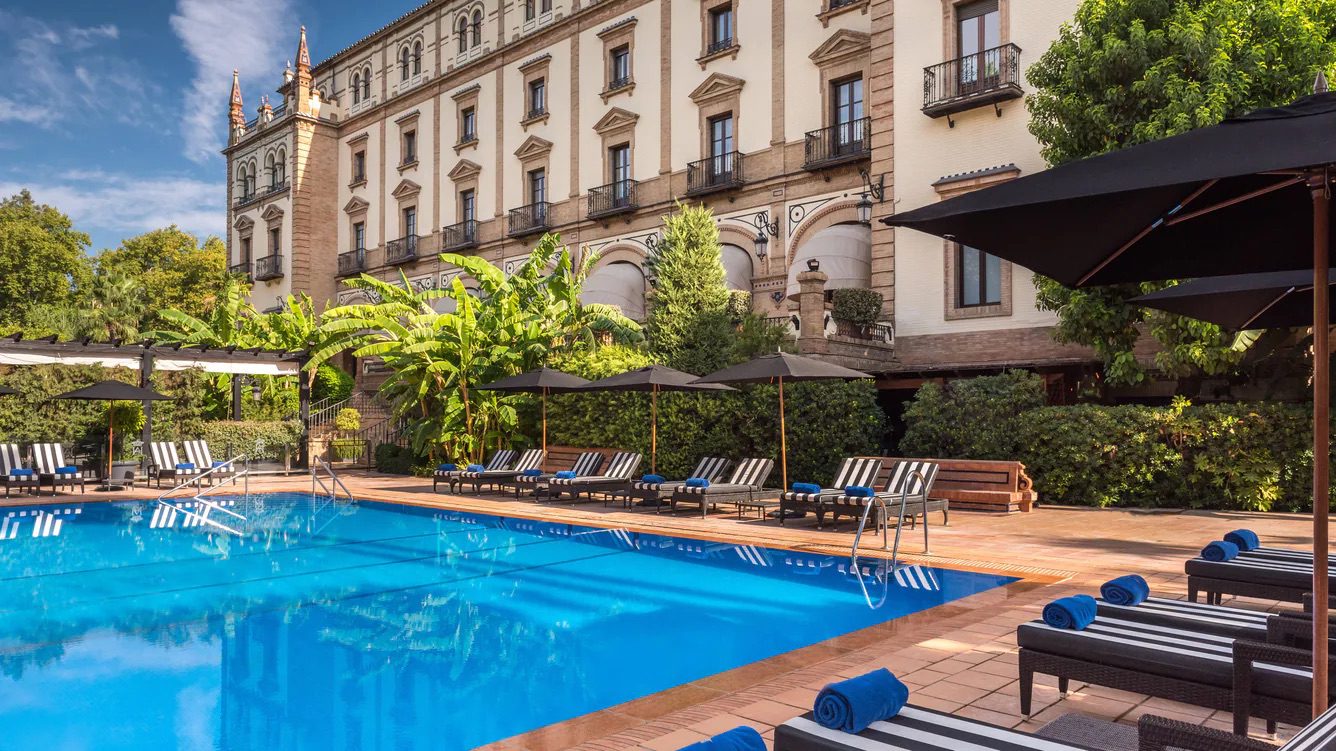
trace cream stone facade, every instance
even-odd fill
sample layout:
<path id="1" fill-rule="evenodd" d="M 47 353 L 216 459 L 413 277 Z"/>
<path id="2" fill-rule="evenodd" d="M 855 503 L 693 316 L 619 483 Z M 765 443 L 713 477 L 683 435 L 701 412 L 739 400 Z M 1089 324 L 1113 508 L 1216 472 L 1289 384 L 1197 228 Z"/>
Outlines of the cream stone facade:
<path id="1" fill-rule="evenodd" d="M 544 231 L 556 232 L 576 252 L 600 254 L 585 296 L 643 317 L 649 284 L 642 269 L 676 200 L 699 201 L 713 209 L 719 221 L 730 287 L 751 292 L 756 310 L 779 320 L 803 322 L 802 347 L 834 356 L 846 345 L 859 351 L 850 361 L 879 372 L 934 369 L 931 362 L 901 362 L 902 341 L 921 353 L 961 335 L 1002 342 L 996 333 L 1020 331 L 1050 359 L 1077 356 L 1028 336 L 1046 332 L 1053 318 L 1035 310 L 1028 271 L 1006 268 L 1006 302 L 962 311 L 953 302 L 952 250 L 927 237 L 893 232 L 868 219 L 994 180 L 1043 168 L 1019 98 L 983 105 L 995 84 L 1012 85 L 986 66 L 985 82 L 949 92 L 961 100 L 949 118 L 924 114 L 924 69 L 955 57 L 958 2 L 939 0 L 894 4 L 889 0 L 442 0 L 429 2 L 312 66 L 302 31 L 295 70 L 287 71 L 274 108 L 247 121 L 234 83 L 228 162 L 231 264 L 253 279 L 256 307 L 272 307 L 297 290 L 333 304 L 355 297 L 337 282 L 359 272 L 436 287 L 456 274 L 437 257 L 441 251 L 476 254 L 505 267 L 524 256 Z M 995 0 L 1006 42 L 1020 47 L 1022 68 L 1044 50 L 1077 0 Z M 885 324 L 874 331 L 837 326 L 817 290 L 800 306 L 800 291 L 867 286 L 883 293 Z M 1014 352 L 983 353 L 974 344 L 959 349 L 978 361 L 1001 360 Z"/>

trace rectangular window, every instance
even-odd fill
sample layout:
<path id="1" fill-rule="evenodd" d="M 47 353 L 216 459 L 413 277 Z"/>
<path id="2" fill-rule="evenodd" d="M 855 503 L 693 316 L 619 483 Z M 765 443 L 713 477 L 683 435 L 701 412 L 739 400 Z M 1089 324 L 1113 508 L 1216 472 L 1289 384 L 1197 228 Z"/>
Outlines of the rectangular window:
<path id="1" fill-rule="evenodd" d="M 533 21 L 535 17 L 535 0 L 525 0 L 525 21 Z"/>
<path id="2" fill-rule="evenodd" d="M 630 69 L 631 59 L 629 45 L 623 45 L 610 51 L 610 57 L 609 90 L 621 88 L 629 83 L 631 74 Z"/>
<path id="3" fill-rule="evenodd" d="M 410 164 L 417 161 L 416 150 L 416 134 L 415 130 L 408 130 L 403 133 L 403 141 L 402 164 Z"/>
<path id="4" fill-rule="evenodd" d="M 538 169 L 528 172 L 529 190 L 530 204 L 539 204 L 546 201 L 546 182 L 545 169 Z"/>
<path id="5" fill-rule="evenodd" d="M 404 236 L 410 240 L 417 235 L 417 215 L 415 207 L 405 207 L 402 211 Z"/>
<path id="6" fill-rule="evenodd" d="M 546 112 L 546 102 L 545 79 L 541 78 L 533 80 L 529 84 L 529 118 L 540 116 Z"/>
<path id="7" fill-rule="evenodd" d="M 549 13 L 553 10 L 553 5 L 552 0 L 540 0 L 541 13 L 545 14 Z"/>
<path id="8" fill-rule="evenodd" d="M 711 180 L 730 173 L 733 166 L 734 152 L 734 121 L 732 113 L 722 115 L 710 118 L 708 122 L 710 142 L 709 149 Z"/>
<path id="9" fill-rule="evenodd" d="M 477 139 L 476 130 L 476 113 L 474 107 L 467 107 L 461 111 L 460 120 L 460 143 L 468 143 Z"/>
<path id="10" fill-rule="evenodd" d="M 863 82 L 861 77 L 856 77 L 832 83 L 832 119 L 835 126 L 835 137 L 837 146 L 860 145 L 864 137 L 863 128 L 864 109 L 863 90 Z"/>
<path id="11" fill-rule="evenodd" d="M 957 307 L 968 307 L 1001 304 L 1001 261 L 999 257 L 991 255 L 969 246 L 959 245 L 957 252 Z"/>
<path id="12" fill-rule="evenodd" d="M 352 169 L 354 182 L 363 182 L 366 178 L 366 153 L 363 149 L 353 153 L 353 162 Z"/>
<path id="13" fill-rule="evenodd" d="M 980 0 L 957 6 L 956 12 L 957 55 L 960 59 L 959 72 L 960 82 L 963 88 L 985 85 L 1000 73 L 997 56 L 986 54 L 1001 45 L 1001 23 L 998 0 Z"/>
<path id="14" fill-rule="evenodd" d="M 281 251 L 281 228 L 271 228 L 269 231 L 269 255 L 278 255 Z"/>
<path id="15" fill-rule="evenodd" d="M 365 222 L 357 222 L 353 224 L 353 250 L 360 253 L 365 251 Z"/>
<path id="16" fill-rule="evenodd" d="M 459 193 L 459 204 L 461 221 L 468 222 L 475 220 L 476 216 L 476 204 L 475 191 L 471 189 L 464 190 Z"/>
<path id="17" fill-rule="evenodd" d="M 249 264 L 252 258 L 251 237 L 245 237 L 240 239 L 240 261 L 244 264 Z"/>
<path id="18" fill-rule="evenodd" d="M 630 198 L 631 180 L 630 148 L 629 144 L 621 144 L 609 148 L 609 163 L 614 206 L 625 206 Z"/>
<path id="19" fill-rule="evenodd" d="M 710 43 L 707 54 L 732 47 L 734 43 L 733 16 L 732 3 L 713 8 L 709 13 L 710 33 L 709 37 Z"/>

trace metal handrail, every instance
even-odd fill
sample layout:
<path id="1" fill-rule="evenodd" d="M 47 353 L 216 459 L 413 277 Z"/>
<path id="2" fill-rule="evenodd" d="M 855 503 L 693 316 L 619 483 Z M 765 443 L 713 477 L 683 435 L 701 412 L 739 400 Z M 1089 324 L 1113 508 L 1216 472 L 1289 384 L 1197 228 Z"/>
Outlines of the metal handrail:
<path id="1" fill-rule="evenodd" d="M 157 497 L 156 502 L 183 514 L 239 536 L 244 534 L 239 530 L 210 518 L 209 511 L 218 510 L 246 522 L 245 516 L 203 497 L 221 486 L 215 486 L 206 490 L 201 483 L 204 478 L 234 467 L 237 461 L 242 460 L 246 461 L 246 469 L 236 472 L 232 478 L 233 485 L 238 477 L 243 479 L 244 494 L 249 497 L 249 462 L 244 455 L 239 455 L 188 479 L 162 493 Z M 169 496 L 177 491 L 192 485 L 196 486 L 197 491 L 192 500 L 207 507 L 206 513 L 201 514 L 183 507 L 169 500 Z"/>
<path id="2" fill-rule="evenodd" d="M 927 488 L 927 477 L 921 470 L 913 470 L 906 478 L 901 491 L 900 508 L 894 545 L 891 549 L 891 572 L 894 573 L 897 562 L 903 521 L 912 478 L 918 477 L 920 487 Z M 882 515 L 883 539 L 882 550 L 887 550 L 887 503 L 879 496 L 872 496 L 865 508 L 851 550 L 851 566 L 857 567 L 857 552 L 865 526 L 873 505 L 872 500 L 881 505 Z M 924 546 L 923 555 L 929 554 L 929 525 L 926 516 L 926 495 L 925 493 Z"/>
<path id="3" fill-rule="evenodd" d="M 347 496 L 347 500 L 351 502 L 355 500 L 353 495 L 330 465 L 322 459 L 315 458 L 317 465 L 311 468 L 312 484 L 312 494 L 316 494 L 317 485 L 331 501 L 337 500 L 337 494 L 320 478 L 319 471 L 322 467 L 332 481 Z"/>

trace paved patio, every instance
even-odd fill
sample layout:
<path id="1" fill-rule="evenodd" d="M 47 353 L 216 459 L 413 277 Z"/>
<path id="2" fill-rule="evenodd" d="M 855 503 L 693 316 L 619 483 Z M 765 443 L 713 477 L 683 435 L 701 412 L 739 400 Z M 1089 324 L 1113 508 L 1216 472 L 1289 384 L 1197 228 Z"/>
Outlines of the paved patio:
<path id="1" fill-rule="evenodd" d="M 1184 560 L 1231 529 L 1246 526 L 1256 530 L 1270 545 L 1311 546 L 1310 520 L 1303 515 L 1232 512 L 1149 512 L 1042 506 L 1030 514 L 1000 515 L 954 512 L 950 527 L 942 527 L 940 515 L 931 517 L 931 555 L 905 557 L 936 565 L 1009 573 L 1025 579 L 1017 583 L 492 744 L 489 749 L 545 751 L 571 748 L 672 750 L 738 724 L 754 725 L 769 741 L 774 726 L 809 709 L 818 689 L 830 681 L 886 666 L 909 684 L 916 704 L 1029 731 L 1070 711 L 1133 724 L 1142 714 L 1151 713 L 1229 729 L 1230 714 L 1074 682 L 1072 694 L 1060 701 L 1054 679 L 1036 676 L 1035 715 L 1027 722 L 1018 713 L 1015 626 L 1037 617 L 1043 604 L 1056 597 L 1078 592 L 1093 593 L 1101 582 L 1121 573 L 1142 572 L 1158 595 L 1181 597 L 1185 594 Z M 352 492 L 359 497 L 780 547 L 817 552 L 847 553 L 853 537 L 850 523 L 818 532 L 812 521 L 740 520 L 729 510 L 702 519 L 698 513 L 658 514 L 593 503 L 541 505 L 493 496 L 432 494 L 430 480 L 351 472 L 341 475 Z M 309 490 L 309 477 L 252 481 L 251 490 Z M 139 489 L 129 493 L 86 495 L 65 500 L 154 498 L 159 492 Z M 906 531 L 903 548 L 914 555 L 922 549 L 922 533 Z M 1240 606 L 1269 609 L 1277 603 L 1241 600 Z M 0 504 L 32 503 L 32 499 L 14 497 Z"/>

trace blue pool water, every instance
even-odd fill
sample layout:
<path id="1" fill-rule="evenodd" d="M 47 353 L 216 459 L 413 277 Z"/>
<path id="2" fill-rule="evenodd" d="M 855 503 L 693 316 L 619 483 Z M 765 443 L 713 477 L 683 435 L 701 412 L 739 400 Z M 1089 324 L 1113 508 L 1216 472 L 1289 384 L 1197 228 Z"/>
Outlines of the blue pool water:
<path id="1" fill-rule="evenodd" d="M 908 588 L 885 576 L 850 574 L 840 558 L 369 502 L 326 506 L 303 494 L 273 494 L 233 500 L 231 508 L 248 519 L 242 536 L 202 526 L 151 501 L 0 510 L 0 745 L 9 749 L 312 751 L 365 749 L 450 751 L 465 749 L 613 705 L 1006 583 L 1009 578 L 946 570 L 928 570 Z"/>

